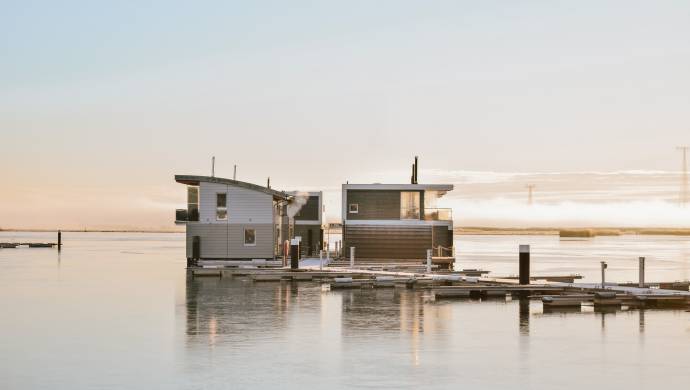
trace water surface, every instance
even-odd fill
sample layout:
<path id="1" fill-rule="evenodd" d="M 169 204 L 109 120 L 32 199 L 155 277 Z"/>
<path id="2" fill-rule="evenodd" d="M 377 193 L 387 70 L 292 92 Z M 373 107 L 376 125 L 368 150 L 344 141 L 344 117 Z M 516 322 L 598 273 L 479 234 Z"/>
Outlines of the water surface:
<path id="1" fill-rule="evenodd" d="M 544 313 L 538 300 L 433 301 L 427 292 L 395 289 L 325 291 L 316 283 L 256 283 L 240 278 L 186 278 L 182 234 L 153 234 L 64 233 L 65 247 L 60 255 L 53 249 L 0 249 L 0 389 L 118 389 L 309 388 L 525 388 L 544 389 L 581 387 L 627 389 L 686 386 L 690 351 L 690 313 L 683 310 L 638 310 L 599 313 L 587 308 L 575 313 Z M 600 241 L 562 243 L 554 237 L 460 237 L 457 246 L 462 266 L 494 269 L 501 273 L 516 273 L 516 242 L 532 241 L 536 272 L 576 271 L 596 277 L 580 265 L 599 261 L 588 256 L 599 252 L 614 261 L 611 272 L 632 279 L 636 272 L 627 265 L 640 247 L 652 255 L 650 278 L 683 278 L 685 241 L 676 238 L 618 237 Z M 0 233 L 0 241 L 45 241 L 55 238 L 50 233 Z"/>

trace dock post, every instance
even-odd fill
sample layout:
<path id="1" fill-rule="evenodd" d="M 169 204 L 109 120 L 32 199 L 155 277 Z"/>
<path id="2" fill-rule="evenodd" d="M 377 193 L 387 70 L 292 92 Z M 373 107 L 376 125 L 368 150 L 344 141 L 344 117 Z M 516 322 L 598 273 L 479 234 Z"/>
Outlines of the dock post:
<path id="1" fill-rule="evenodd" d="M 320 270 L 323 270 L 323 250 L 320 250 L 319 254 L 320 262 Z"/>
<path id="2" fill-rule="evenodd" d="M 427 273 L 431 273 L 432 263 L 432 251 L 431 249 L 427 249 L 426 267 L 426 271 Z"/>
<path id="3" fill-rule="evenodd" d="M 530 285 L 530 245 L 519 245 L 519 285 Z"/>
<path id="4" fill-rule="evenodd" d="M 601 280 L 602 280 L 601 284 L 601 288 L 604 289 L 605 287 L 605 271 L 607 267 L 607 263 L 605 261 L 601 261 Z"/>
<path id="5" fill-rule="evenodd" d="M 61 251 L 62 241 L 62 237 L 61 230 L 58 230 L 58 235 L 57 241 L 58 239 L 57 247 L 58 251 Z"/>
<path id="6" fill-rule="evenodd" d="M 645 257 L 639 257 L 639 283 L 638 287 L 640 288 L 644 288 L 645 284 Z"/>
<path id="7" fill-rule="evenodd" d="M 355 247 L 350 247 L 350 268 L 354 268 L 355 256 Z"/>
<path id="8" fill-rule="evenodd" d="M 291 269 L 298 269 L 299 267 L 299 243 L 295 240 L 293 240 L 290 247 L 291 265 Z"/>

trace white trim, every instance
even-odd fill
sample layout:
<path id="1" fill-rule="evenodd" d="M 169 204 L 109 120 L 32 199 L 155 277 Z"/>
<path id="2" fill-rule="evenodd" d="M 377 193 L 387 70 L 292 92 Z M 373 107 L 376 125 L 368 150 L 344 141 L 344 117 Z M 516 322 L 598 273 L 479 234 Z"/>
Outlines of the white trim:
<path id="1" fill-rule="evenodd" d="M 349 220 L 345 223 L 350 226 L 357 225 L 376 225 L 399 226 L 448 226 L 451 230 L 453 225 L 452 221 L 436 221 L 414 220 Z"/>
<path id="2" fill-rule="evenodd" d="M 295 225 L 321 225 L 321 223 L 320 221 L 312 220 L 296 220 L 294 221 Z"/>
<path id="3" fill-rule="evenodd" d="M 451 184 L 343 184 L 343 190 L 355 190 L 359 189 L 368 190 L 415 190 L 419 191 L 423 190 L 446 191 L 452 191 L 455 187 Z"/>
<path id="4" fill-rule="evenodd" d="M 348 205 L 348 214 L 358 214 L 358 203 L 351 203 L 349 204 Z M 355 206 L 355 210 L 353 212 L 352 206 Z"/>

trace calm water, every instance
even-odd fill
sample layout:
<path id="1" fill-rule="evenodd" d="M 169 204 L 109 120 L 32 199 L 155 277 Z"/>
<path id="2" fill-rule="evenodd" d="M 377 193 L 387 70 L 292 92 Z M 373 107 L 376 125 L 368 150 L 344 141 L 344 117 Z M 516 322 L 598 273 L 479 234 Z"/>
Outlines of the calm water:
<path id="1" fill-rule="evenodd" d="M 683 311 L 627 311 L 603 314 L 586 308 L 576 313 L 542 313 L 541 303 L 504 300 L 433 302 L 427 293 L 392 289 L 323 292 L 317 283 L 253 283 L 243 279 L 185 278 L 182 235 L 66 233 L 62 255 L 53 249 L 0 249 L 0 389 L 162 388 L 430 388 L 569 388 L 580 386 L 628 389 L 687 386 L 690 357 L 690 313 Z M 561 242 L 556 237 L 463 237 L 457 241 L 461 267 L 480 267 L 504 274 L 516 273 L 515 254 L 518 243 L 532 243 L 535 273 L 578 272 L 595 278 L 600 256 L 611 260 L 610 279 L 635 279 L 636 256 L 644 252 L 649 258 L 648 279 L 683 279 L 687 273 L 688 239 L 660 237 L 613 237 L 588 241 Z M 0 241 L 46 241 L 54 238 L 52 234 L 0 233 Z"/>

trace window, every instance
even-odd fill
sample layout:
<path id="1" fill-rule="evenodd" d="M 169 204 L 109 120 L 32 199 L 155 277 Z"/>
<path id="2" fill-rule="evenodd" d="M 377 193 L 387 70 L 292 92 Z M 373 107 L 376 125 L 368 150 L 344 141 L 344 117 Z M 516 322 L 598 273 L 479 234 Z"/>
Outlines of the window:
<path id="1" fill-rule="evenodd" d="M 349 213 L 355 214 L 358 213 L 358 204 L 356 204 L 352 203 L 354 204 L 349 204 Z"/>
<path id="2" fill-rule="evenodd" d="M 216 216 L 217 220 L 227 220 L 228 217 L 227 212 L 227 193 L 217 193 L 216 196 L 216 201 L 217 205 L 216 210 Z"/>
<path id="3" fill-rule="evenodd" d="M 256 244 L 256 236 L 255 229 L 253 228 L 245 228 L 244 231 L 244 246 L 255 246 Z"/>
<path id="4" fill-rule="evenodd" d="M 420 219 L 420 193 L 417 191 L 401 191 L 401 202 L 400 219 Z"/>
<path id="5" fill-rule="evenodd" d="M 187 186 L 187 203 L 188 221 L 199 221 L 199 187 L 195 186 Z"/>

